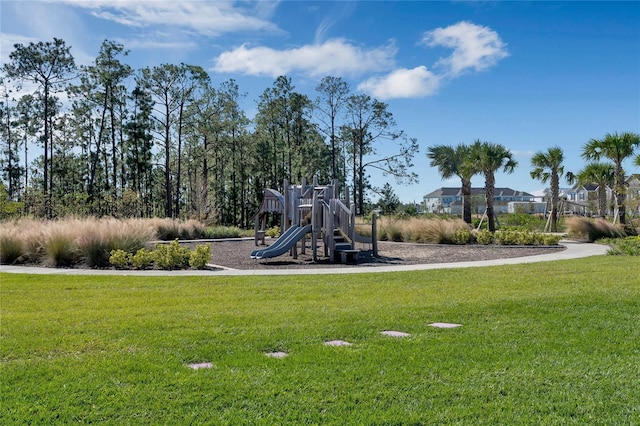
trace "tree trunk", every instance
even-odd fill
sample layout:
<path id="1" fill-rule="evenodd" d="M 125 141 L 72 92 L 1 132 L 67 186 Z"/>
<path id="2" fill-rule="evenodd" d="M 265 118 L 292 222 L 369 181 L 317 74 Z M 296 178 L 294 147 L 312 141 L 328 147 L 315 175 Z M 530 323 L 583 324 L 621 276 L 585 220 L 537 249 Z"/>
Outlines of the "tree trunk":
<path id="1" fill-rule="evenodd" d="M 557 173 L 552 173 L 550 185 L 551 185 L 551 202 L 552 208 L 551 213 L 550 232 L 557 232 L 558 211 L 559 197 L 559 177 Z"/>
<path id="2" fill-rule="evenodd" d="M 471 180 L 466 178 L 462 180 L 462 186 L 461 190 L 463 199 L 463 210 L 462 215 L 465 222 L 472 225 L 471 201 Z"/>
<path id="3" fill-rule="evenodd" d="M 488 224 L 488 228 L 491 233 L 495 232 L 495 226 L 494 201 L 495 179 L 493 173 L 485 174 L 485 184 L 486 206 L 486 211 Z"/>

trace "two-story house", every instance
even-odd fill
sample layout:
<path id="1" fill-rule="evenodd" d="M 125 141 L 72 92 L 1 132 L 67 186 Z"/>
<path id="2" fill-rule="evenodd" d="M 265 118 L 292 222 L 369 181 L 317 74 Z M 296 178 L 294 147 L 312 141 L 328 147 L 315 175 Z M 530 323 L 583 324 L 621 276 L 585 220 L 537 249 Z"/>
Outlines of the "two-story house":
<path id="1" fill-rule="evenodd" d="M 441 187 L 423 197 L 425 211 L 435 213 L 461 214 L 463 198 L 461 188 L 457 187 Z M 530 204 L 535 207 L 535 196 L 526 192 L 514 190 L 510 188 L 503 188 L 497 187 L 494 193 L 494 208 L 496 213 L 509 212 L 514 203 L 526 203 L 525 211 L 530 211 Z M 472 188 L 471 195 L 471 208 L 473 213 L 482 214 L 486 209 L 485 195 L 484 188 Z"/>

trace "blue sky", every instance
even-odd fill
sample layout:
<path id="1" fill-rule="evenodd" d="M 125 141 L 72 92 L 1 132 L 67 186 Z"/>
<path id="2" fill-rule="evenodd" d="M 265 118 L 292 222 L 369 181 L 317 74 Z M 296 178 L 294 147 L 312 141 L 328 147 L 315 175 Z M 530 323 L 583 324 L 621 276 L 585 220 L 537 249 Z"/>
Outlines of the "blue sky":
<path id="1" fill-rule="evenodd" d="M 428 145 L 470 143 L 478 139 L 504 144 L 520 164 L 512 175 L 498 174 L 496 185 L 533 192 L 546 186 L 529 177 L 531 155 L 556 145 L 565 149 L 565 169 L 576 172 L 586 164 L 580 157 L 581 147 L 592 138 L 600 138 L 609 132 L 640 131 L 640 2 L 540 2 L 424 1 L 316 2 L 298 1 L 264 2 L 75 0 L 55 1 L 1 1 L 1 61 L 6 62 L 14 44 L 63 38 L 79 64 L 91 63 L 104 39 L 121 42 L 130 52 L 126 60 L 134 68 L 181 62 L 205 67 L 215 84 L 234 77 L 246 95 L 245 109 L 251 118 L 259 95 L 281 74 L 291 77 L 296 90 L 315 100 L 315 87 L 324 75 L 344 77 L 354 93 L 363 92 L 388 103 L 399 127 L 419 142 L 421 149 L 414 161 L 420 184 L 394 187 L 403 202 L 420 201 L 422 196 L 441 186 L 459 186 L 459 180 L 442 181 L 435 168 L 430 167 L 426 155 Z M 381 186 L 388 178 L 373 174 L 373 184 Z M 483 177 L 475 177 L 473 186 L 483 186 Z M 628 162 L 627 172 L 640 172 Z"/>

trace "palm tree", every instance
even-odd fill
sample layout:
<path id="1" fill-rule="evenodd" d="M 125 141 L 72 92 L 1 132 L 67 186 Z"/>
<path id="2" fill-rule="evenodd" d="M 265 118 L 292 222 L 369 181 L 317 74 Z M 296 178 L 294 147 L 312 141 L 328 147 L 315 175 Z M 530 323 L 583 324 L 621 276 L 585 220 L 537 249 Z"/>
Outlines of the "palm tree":
<path id="1" fill-rule="evenodd" d="M 486 213 L 488 218 L 488 228 L 490 232 L 495 232 L 494 194 L 495 186 L 495 172 L 502 167 L 504 173 L 512 173 L 517 165 L 517 161 L 514 160 L 510 151 L 502 145 L 489 142 L 483 142 L 476 140 L 472 146 L 476 163 L 482 172 L 485 178 Z"/>
<path id="2" fill-rule="evenodd" d="M 567 179 L 571 185 L 575 182 L 582 184 L 596 184 L 598 187 L 598 214 L 601 218 L 605 218 L 607 210 L 606 206 L 607 198 L 606 189 L 614 184 L 615 169 L 613 164 L 607 163 L 593 162 L 584 167 L 584 168 L 575 175 L 572 173 L 567 173 Z"/>
<path id="3" fill-rule="evenodd" d="M 559 184 L 560 176 L 564 174 L 564 168 L 562 164 L 564 160 L 564 154 L 562 149 L 556 146 L 548 149 L 546 152 L 538 152 L 532 157 L 531 162 L 533 169 L 530 173 L 531 178 L 539 180 L 543 183 L 550 181 L 551 195 L 551 205 L 550 228 L 550 232 L 557 232 L 558 211 L 559 197 Z"/>
<path id="4" fill-rule="evenodd" d="M 634 166 L 635 165 L 639 167 L 640 167 L 640 154 L 635 158 L 634 162 Z"/>
<path id="5" fill-rule="evenodd" d="M 633 156 L 635 148 L 640 146 L 640 135 L 632 132 L 626 132 L 621 134 L 615 133 L 611 134 L 607 133 L 603 139 L 591 139 L 583 148 L 582 157 L 587 160 L 598 161 L 602 158 L 607 158 L 613 162 L 615 169 L 615 175 L 613 191 L 615 196 L 620 223 L 624 225 L 626 222 L 625 202 L 626 186 L 624 172 L 622 164 L 626 159 Z M 614 216 L 614 223 L 616 219 Z"/>
<path id="6" fill-rule="evenodd" d="M 461 179 L 461 191 L 463 199 L 463 204 L 462 215 L 465 222 L 471 224 L 472 220 L 471 215 L 471 178 L 480 171 L 473 162 L 471 146 L 460 144 L 454 147 L 450 145 L 437 145 L 428 148 L 427 157 L 431 160 L 430 165 L 437 168 L 443 179 L 448 179 L 455 175 Z"/>

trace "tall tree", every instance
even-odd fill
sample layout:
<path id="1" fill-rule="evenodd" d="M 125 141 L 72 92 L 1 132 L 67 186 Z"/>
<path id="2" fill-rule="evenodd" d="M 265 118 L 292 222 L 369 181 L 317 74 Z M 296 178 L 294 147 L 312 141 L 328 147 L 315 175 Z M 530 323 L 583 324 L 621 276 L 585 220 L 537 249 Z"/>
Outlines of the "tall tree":
<path id="1" fill-rule="evenodd" d="M 123 154 L 124 149 L 121 145 L 119 136 L 122 132 L 124 119 L 119 112 L 121 108 L 126 102 L 126 89 L 123 82 L 134 72 L 130 66 L 121 62 L 120 58 L 129 55 L 123 45 L 106 39 L 101 45 L 99 53 L 92 65 L 81 67 L 80 84 L 68 88 L 75 98 L 74 107 L 78 115 L 83 114 L 97 126 L 95 141 L 95 153 L 91 149 L 91 143 L 87 147 L 90 157 L 88 190 L 88 202 L 92 205 L 95 195 L 95 183 L 99 159 L 101 155 L 104 161 L 103 168 L 105 175 L 105 189 L 110 189 L 112 197 L 117 199 L 119 153 Z M 107 155 L 109 149 L 106 145 L 110 145 L 111 155 Z"/>
<path id="2" fill-rule="evenodd" d="M 0 101 L 0 140 L 6 143 L 2 150 L 2 156 L 0 156 L 0 162 L 3 177 L 7 180 L 7 191 L 9 200 L 15 200 L 19 191 L 20 183 L 20 179 L 22 171 L 19 165 L 19 146 L 20 142 L 19 129 L 17 121 L 18 115 L 17 108 L 10 103 L 10 90 L 6 85 L 5 79 L 0 79 L 0 84 L 2 88 L 3 97 Z"/>
<path id="3" fill-rule="evenodd" d="M 486 212 L 488 220 L 488 227 L 490 232 L 495 232 L 495 218 L 494 203 L 495 181 L 495 172 L 502 168 L 504 173 L 511 173 L 515 170 L 517 163 L 513 158 L 512 153 L 506 148 L 503 145 L 489 142 L 483 142 L 477 139 L 472 146 L 474 153 L 475 159 L 485 178 L 485 186 Z"/>
<path id="4" fill-rule="evenodd" d="M 557 232 L 558 211 L 559 197 L 559 184 L 560 178 L 564 173 L 563 160 L 564 162 L 564 154 L 562 149 L 556 146 L 548 149 L 546 152 L 539 151 L 531 158 L 531 164 L 533 168 L 529 175 L 534 179 L 540 180 L 543 183 L 550 182 L 551 196 L 551 205 L 550 228 L 550 232 Z"/>
<path id="5" fill-rule="evenodd" d="M 341 77 L 325 76 L 316 88 L 319 95 L 315 103 L 316 115 L 320 123 L 319 129 L 329 140 L 331 160 L 331 178 L 345 180 L 344 171 L 341 174 L 338 169 L 338 159 L 339 153 L 337 145 L 338 141 L 337 135 L 339 127 L 338 122 L 339 117 L 343 111 L 349 92 L 349 86 Z"/>
<path id="6" fill-rule="evenodd" d="M 575 175 L 572 173 L 567 173 L 567 179 L 570 184 L 577 183 L 584 185 L 587 184 L 597 184 L 598 202 L 598 215 L 602 218 L 606 218 L 607 208 L 607 189 L 612 186 L 613 186 L 615 178 L 615 168 L 613 164 L 609 163 L 594 162 L 587 165 Z"/>
<path id="7" fill-rule="evenodd" d="M 626 224 L 626 213 L 625 206 L 626 188 L 625 173 L 623 167 L 623 162 L 634 155 L 634 150 L 640 146 L 640 135 L 632 132 L 625 132 L 620 134 L 616 133 L 607 133 L 603 139 L 591 139 L 583 148 L 582 157 L 587 160 L 595 161 L 599 161 L 603 158 L 607 158 L 613 162 L 615 169 L 615 178 L 613 191 L 616 201 L 618 216 L 621 224 Z"/>
<path id="8" fill-rule="evenodd" d="M 41 116 L 38 108 L 41 106 L 35 97 L 30 94 L 26 94 L 19 99 L 16 107 L 18 116 L 17 123 L 21 135 L 24 154 L 23 162 L 24 176 L 24 191 L 23 196 L 26 198 L 29 188 L 29 164 L 28 149 L 30 142 L 37 134 L 40 123 L 37 117 Z"/>
<path id="9" fill-rule="evenodd" d="M 416 140 L 406 138 L 403 132 L 396 130 L 396 123 L 386 103 L 373 99 L 367 95 L 352 95 L 347 100 L 347 119 L 341 130 L 341 137 L 348 141 L 353 188 L 357 214 L 363 214 L 365 193 L 368 188 L 367 177 L 367 169 L 376 169 L 386 176 L 393 176 L 398 183 L 417 181 L 417 175 L 408 169 L 413 166 L 412 161 L 413 157 L 419 148 Z M 385 144 L 384 148 L 385 154 L 379 155 L 379 149 L 378 144 Z"/>
<path id="10" fill-rule="evenodd" d="M 472 150 L 470 146 L 463 144 L 458 144 L 457 146 L 445 145 L 436 145 L 428 148 L 427 157 L 431 160 L 430 165 L 437 168 L 443 180 L 448 179 L 454 176 L 458 176 L 461 180 L 461 191 L 463 199 L 463 205 L 462 214 L 464 222 L 472 224 L 471 203 L 471 197 L 472 187 L 471 180 L 473 176 L 480 172 L 477 163 L 474 162 Z"/>
<path id="11" fill-rule="evenodd" d="M 138 84 L 151 94 L 156 105 L 154 117 L 156 124 L 156 131 L 159 136 L 159 143 L 164 149 L 164 183 L 165 217 L 173 217 L 179 213 L 180 191 L 180 174 L 173 172 L 172 159 L 180 172 L 181 164 L 182 133 L 185 123 L 184 110 L 192 95 L 201 82 L 207 79 L 207 75 L 201 67 L 182 64 L 179 66 L 171 64 L 165 64 L 151 68 L 143 68 L 137 80 Z M 176 209 L 174 209 L 174 191 L 176 196 Z M 173 190 L 174 182 L 176 190 Z"/>
<path id="12" fill-rule="evenodd" d="M 15 44 L 14 51 L 9 54 L 10 63 L 5 64 L 4 69 L 7 75 L 12 78 L 17 78 L 35 83 L 42 89 L 44 133 L 42 137 L 44 148 L 44 181 L 43 188 L 45 197 L 47 201 L 47 215 L 51 217 L 51 192 L 52 178 L 50 174 L 51 168 L 51 161 L 49 157 L 51 136 L 50 131 L 50 115 L 51 95 L 61 88 L 63 84 L 69 80 L 71 74 L 76 68 L 74 59 L 64 41 L 55 37 L 53 41 L 47 42 L 29 43 L 29 45 Z"/>
<path id="13" fill-rule="evenodd" d="M 126 124 L 125 130 L 128 137 L 127 142 L 127 149 L 125 159 L 127 166 L 127 179 L 131 189 L 135 191 L 142 200 L 141 216 L 147 216 L 151 215 L 152 180 L 152 162 L 153 136 L 152 132 L 153 126 L 152 116 L 153 110 L 153 102 L 151 95 L 138 86 L 131 92 L 131 99 L 133 103 L 133 110 L 129 119 Z"/>

